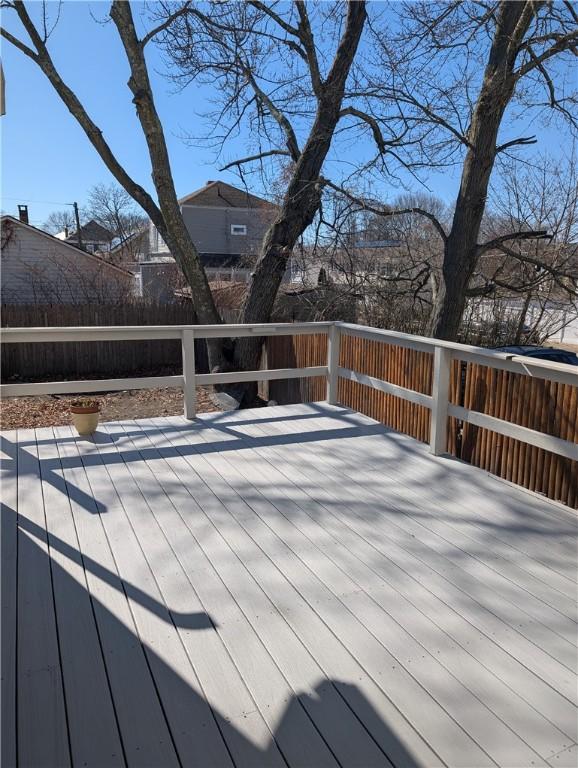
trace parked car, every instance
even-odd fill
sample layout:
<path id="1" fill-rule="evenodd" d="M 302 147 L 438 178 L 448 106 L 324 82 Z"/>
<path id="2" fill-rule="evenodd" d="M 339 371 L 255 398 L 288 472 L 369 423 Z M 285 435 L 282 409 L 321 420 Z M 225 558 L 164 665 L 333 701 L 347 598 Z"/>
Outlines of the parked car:
<path id="1" fill-rule="evenodd" d="M 516 355 L 532 357 L 558 363 L 564 363 L 570 365 L 578 366 L 578 354 L 568 350 L 550 347 L 543 347 L 532 345 L 512 345 L 508 346 L 496 347 L 494 350 Z"/>

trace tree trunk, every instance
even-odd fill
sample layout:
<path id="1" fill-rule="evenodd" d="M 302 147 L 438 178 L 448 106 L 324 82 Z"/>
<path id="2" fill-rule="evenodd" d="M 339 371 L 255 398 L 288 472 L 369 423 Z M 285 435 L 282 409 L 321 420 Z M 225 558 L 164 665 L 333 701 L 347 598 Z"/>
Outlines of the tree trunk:
<path id="1" fill-rule="evenodd" d="M 469 147 L 466 154 L 452 225 L 445 244 L 443 266 L 437 299 L 435 303 L 430 324 L 430 334 L 437 338 L 457 340 L 466 303 L 468 285 L 478 260 L 478 239 L 486 202 L 490 178 L 497 154 L 497 137 L 505 110 L 513 94 L 515 85 L 514 67 L 518 49 L 514 41 L 523 39 L 535 11 L 528 12 L 529 3 L 508 1 L 501 2 L 496 23 L 496 30 L 479 96 L 475 106 L 468 136 Z"/>
<path id="2" fill-rule="evenodd" d="M 61 78 L 47 49 L 45 39 L 40 35 L 21 0 L 15 0 L 14 7 L 34 46 L 35 52 L 4 29 L 1 34 L 38 65 L 62 101 L 76 120 L 114 178 L 148 215 L 165 241 L 190 286 L 195 313 L 200 322 L 210 324 L 221 322 L 198 253 L 183 222 L 175 190 L 163 129 L 155 106 L 144 54 L 144 45 L 137 36 L 129 2 L 113 2 L 110 13 L 123 43 L 131 71 L 129 86 L 133 93 L 138 116 L 147 144 L 152 167 L 152 174 L 158 198 L 159 206 L 143 187 L 135 182 L 116 158 L 98 126 L 93 121 L 76 95 Z M 212 361 L 220 361 L 220 345 L 214 343 L 210 349 Z"/>
<path id="3" fill-rule="evenodd" d="M 532 292 L 528 291 L 525 296 L 523 304 L 518 320 L 515 337 L 513 343 L 516 344 L 521 344 L 522 338 L 524 331 L 524 327 L 526 323 L 526 319 L 529 307 L 531 302 L 532 296 Z"/>
<path id="4" fill-rule="evenodd" d="M 243 309 L 242 322 L 249 323 L 269 322 L 273 305 L 293 249 L 299 237 L 313 221 L 321 200 L 320 173 L 331 144 L 334 132 L 340 117 L 346 82 L 359 42 L 366 18 L 365 2 L 351 1 L 348 5 L 346 28 L 339 44 L 331 70 L 321 89 L 316 116 L 306 144 L 298 159 L 278 216 L 266 234 L 259 259 Z M 263 339 L 241 338 L 236 341 L 234 363 L 237 368 L 251 370 L 259 366 Z"/>
<path id="5" fill-rule="evenodd" d="M 144 48 L 136 34 L 130 3 L 123 0 L 113 0 L 110 14 L 119 32 L 130 67 L 131 75 L 128 83 L 147 144 L 152 170 L 152 177 L 158 197 L 161 216 L 154 223 L 190 287 L 193 304 L 196 315 L 201 324 L 216 324 L 222 321 L 216 308 L 205 271 L 201 264 L 198 252 L 184 223 L 175 190 L 163 128 L 155 106 L 144 54 Z M 208 345 L 210 367 L 222 363 L 220 342 Z"/>

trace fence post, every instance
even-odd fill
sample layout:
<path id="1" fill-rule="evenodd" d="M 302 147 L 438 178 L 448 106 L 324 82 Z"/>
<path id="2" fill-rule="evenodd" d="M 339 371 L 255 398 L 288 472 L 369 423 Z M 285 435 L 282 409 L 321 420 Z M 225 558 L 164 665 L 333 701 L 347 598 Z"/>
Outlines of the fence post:
<path id="1" fill-rule="evenodd" d="M 195 418 L 196 414 L 196 398 L 195 365 L 194 330 L 182 330 L 182 354 L 183 376 L 184 412 L 185 418 L 191 420 Z"/>
<path id="2" fill-rule="evenodd" d="M 326 399 L 329 404 L 338 404 L 338 373 L 339 359 L 340 337 L 340 330 L 335 322 L 328 329 L 327 367 L 328 368 L 327 377 L 327 388 Z"/>
<path id="3" fill-rule="evenodd" d="M 432 402 L 430 432 L 430 451 L 435 455 L 441 455 L 446 453 L 450 374 L 451 368 L 451 350 L 443 347 L 436 346 L 434 352 L 434 364 L 432 390 Z"/>

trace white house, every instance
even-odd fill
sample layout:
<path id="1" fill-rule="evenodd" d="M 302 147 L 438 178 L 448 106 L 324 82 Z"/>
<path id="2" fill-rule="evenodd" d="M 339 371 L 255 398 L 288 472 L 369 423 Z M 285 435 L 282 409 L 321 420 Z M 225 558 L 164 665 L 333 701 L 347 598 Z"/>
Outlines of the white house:
<path id="1" fill-rule="evenodd" d="M 96 255 L 80 249 L 14 217 L 5 215 L 1 217 L 0 295 L 2 304 L 37 304 L 118 303 L 138 294 L 137 279 L 132 272 L 111 263 Z"/>

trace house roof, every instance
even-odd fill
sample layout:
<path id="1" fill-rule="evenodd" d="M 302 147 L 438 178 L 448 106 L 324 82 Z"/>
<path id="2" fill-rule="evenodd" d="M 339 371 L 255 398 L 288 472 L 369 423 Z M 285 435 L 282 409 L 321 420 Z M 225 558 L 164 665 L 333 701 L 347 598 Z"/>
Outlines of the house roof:
<path id="1" fill-rule="evenodd" d="M 221 181 L 216 181 L 208 181 L 204 187 L 189 194 L 179 200 L 181 205 L 233 208 L 265 208 L 272 209 L 278 207 L 269 201 Z"/>
<path id="2" fill-rule="evenodd" d="M 0 222 L 9 221 L 15 225 L 32 231 L 37 234 L 46 238 L 63 247 L 70 249 L 76 253 L 81 255 L 86 258 L 96 261 L 105 266 L 118 272 L 134 277 L 134 273 L 128 270 L 113 264 L 105 259 L 95 254 L 90 253 L 65 240 L 61 240 L 46 232 L 32 225 L 27 224 L 12 216 L 3 214 L 0 218 Z"/>
<path id="3" fill-rule="evenodd" d="M 140 238 L 148 238 L 149 229 L 148 231 L 148 225 L 130 234 L 118 243 L 113 247 L 111 248 L 110 253 L 113 254 L 118 252 L 125 248 L 128 244 L 136 241 Z"/>
<path id="4" fill-rule="evenodd" d="M 93 220 L 91 220 L 80 227 L 81 240 L 89 242 L 111 242 L 115 237 L 113 233 Z M 66 242 L 77 242 L 78 240 L 76 232 L 72 232 L 66 240 Z"/>

